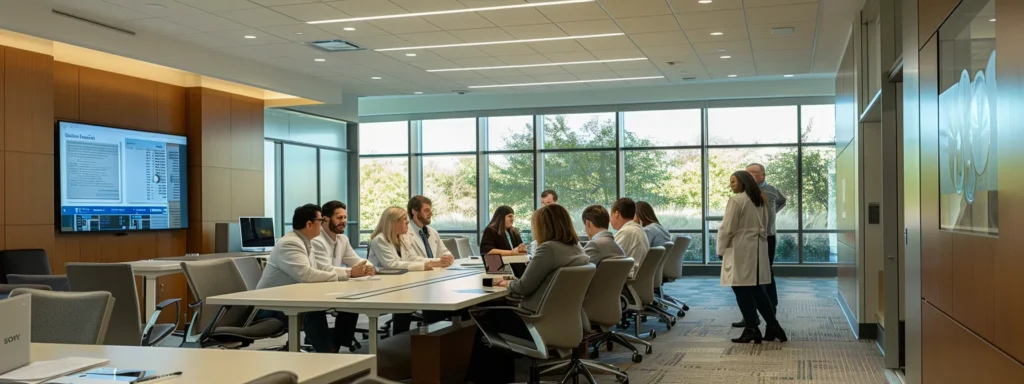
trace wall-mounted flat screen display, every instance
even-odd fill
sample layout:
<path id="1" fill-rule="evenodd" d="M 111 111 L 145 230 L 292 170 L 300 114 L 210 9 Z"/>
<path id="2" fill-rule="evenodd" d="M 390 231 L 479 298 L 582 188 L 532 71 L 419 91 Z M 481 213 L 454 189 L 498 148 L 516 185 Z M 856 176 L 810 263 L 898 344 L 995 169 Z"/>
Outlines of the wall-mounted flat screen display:
<path id="1" fill-rule="evenodd" d="M 123 232 L 188 228 L 187 172 L 187 138 L 182 136 L 122 129 L 60 120 L 57 124 L 57 224 L 60 232 Z"/>

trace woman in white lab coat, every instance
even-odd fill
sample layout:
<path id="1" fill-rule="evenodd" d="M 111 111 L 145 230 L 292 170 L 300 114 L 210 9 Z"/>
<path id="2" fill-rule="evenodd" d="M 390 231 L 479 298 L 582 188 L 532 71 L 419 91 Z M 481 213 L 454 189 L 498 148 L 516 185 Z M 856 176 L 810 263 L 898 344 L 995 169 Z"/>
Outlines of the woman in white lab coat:
<path id="1" fill-rule="evenodd" d="M 747 326 L 740 337 L 731 340 L 738 343 L 761 343 L 762 337 L 758 325 L 757 312 L 765 319 L 766 327 L 763 339 L 770 341 L 778 339 L 783 342 L 787 341 L 787 337 L 778 322 L 764 287 L 771 282 L 771 272 L 768 260 L 767 230 L 768 216 L 767 199 L 750 174 L 745 171 L 737 171 L 730 177 L 730 187 L 735 195 L 729 199 L 717 237 L 717 253 L 723 262 L 721 270 L 721 285 L 732 287 Z"/>

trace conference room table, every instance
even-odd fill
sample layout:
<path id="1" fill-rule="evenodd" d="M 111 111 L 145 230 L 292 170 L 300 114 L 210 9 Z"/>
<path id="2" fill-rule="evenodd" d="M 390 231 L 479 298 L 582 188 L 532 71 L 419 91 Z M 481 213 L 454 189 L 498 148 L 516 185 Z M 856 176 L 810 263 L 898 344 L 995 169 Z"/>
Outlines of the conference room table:
<path id="1" fill-rule="evenodd" d="M 296 374 L 301 384 L 352 383 L 363 377 L 376 375 L 376 357 L 372 355 L 342 354 L 295 354 L 270 351 L 174 348 L 31 343 L 31 362 L 74 357 L 100 358 L 109 360 L 103 367 L 127 369 L 153 370 L 156 375 L 182 371 L 182 376 L 161 383 L 218 383 L 222 384 L 245 383 L 277 371 L 286 370 Z"/>
<path id="2" fill-rule="evenodd" d="M 366 315 L 369 319 L 369 352 L 376 355 L 378 346 L 378 318 L 382 315 L 392 313 L 410 313 L 418 310 L 455 311 L 507 296 L 508 292 L 505 288 L 482 287 L 484 269 L 468 267 L 464 264 L 480 264 L 480 260 L 460 259 L 451 268 L 436 268 L 430 271 L 412 271 L 399 275 L 378 275 L 372 278 L 359 278 L 336 282 L 308 284 L 297 284 L 209 297 L 205 300 L 207 304 L 231 306 L 254 306 L 261 309 L 281 311 L 288 316 L 289 351 L 298 351 L 300 325 L 298 317 L 301 313 L 331 309 Z"/>
<path id="3" fill-rule="evenodd" d="M 181 261 L 191 261 L 210 260 L 222 258 L 248 257 L 267 258 L 269 253 L 258 253 L 236 252 L 233 253 L 225 253 L 171 257 L 126 262 L 124 263 L 132 266 L 133 273 L 143 278 L 143 286 L 145 313 L 146 319 L 150 318 L 155 311 L 157 301 L 156 296 L 158 288 L 156 278 L 183 272 L 180 265 Z"/>

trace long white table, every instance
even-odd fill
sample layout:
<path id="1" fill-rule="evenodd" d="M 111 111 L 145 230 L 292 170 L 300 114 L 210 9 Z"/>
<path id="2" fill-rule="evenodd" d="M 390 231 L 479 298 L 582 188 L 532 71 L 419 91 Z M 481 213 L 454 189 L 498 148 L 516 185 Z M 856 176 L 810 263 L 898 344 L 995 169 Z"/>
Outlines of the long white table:
<path id="1" fill-rule="evenodd" d="M 143 278 L 143 286 L 145 309 L 145 319 L 150 318 L 155 311 L 157 301 L 156 297 L 158 288 L 156 278 L 183 272 L 179 264 L 184 261 L 214 259 L 226 257 L 249 257 L 266 258 L 268 254 L 256 253 L 231 253 L 229 254 L 217 254 L 201 255 L 197 257 L 179 257 L 133 261 L 124 263 L 131 265 L 135 275 Z"/>
<path id="2" fill-rule="evenodd" d="M 378 319 L 381 315 L 391 313 L 408 313 L 420 310 L 454 311 L 506 296 L 508 292 L 503 288 L 482 288 L 483 269 L 458 270 L 454 269 L 436 269 L 431 271 L 411 272 L 401 275 L 381 275 L 379 280 L 350 281 L 310 284 L 298 284 L 210 297 L 206 299 L 207 304 L 253 306 L 264 309 L 281 311 L 288 316 L 288 326 L 289 350 L 298 351 L 300 326 L 297 318 L 301 313 L 331 309 L 368 315 L 369 321 L 369 352 L 376 355 L 378 343 Z"/>
<path id="3" fill-rule="evenodd" d="M 182 371 L 181 377 L 164 383 L 245 383 L 268 374 L 281 370 L 293 371 L 302 383 L 314 384 L 329 383 L 376 373 L 376 357 L 372 355 L 340 354 L 298 354 L 267 351 L 242 350 L 193 349 L 150 347 L 80 345 L 31 343 L 31 362 L 71 357 L 105 358 L 109 360 L 105 367 L 154 370 L 158 374 Z"/>

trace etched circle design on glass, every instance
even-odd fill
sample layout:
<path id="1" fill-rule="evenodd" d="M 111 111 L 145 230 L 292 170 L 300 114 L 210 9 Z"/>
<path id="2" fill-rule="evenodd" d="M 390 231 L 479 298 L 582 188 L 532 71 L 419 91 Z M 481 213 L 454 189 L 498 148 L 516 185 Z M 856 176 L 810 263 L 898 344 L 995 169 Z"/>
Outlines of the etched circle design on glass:
<path id="1" fill-rule="evenodd" d="M 964 163 L 963 166 L 963 177 L 967 180 L 974 171 L 973 166 L 973 139 L 971 125 L 971 107 L 974 94 L 974 88 L 971 79 L 970 73 L 965 69 L 961 73 L 958 89 L 959 102 L 957 108 L 961 111 L 960 118 L 960 147 L 961 153 L 960 157 Z M 966 184 L 964 190 L 968 189 Z"/>
<path id="2" fill-rule="evenodd" d="M 991 110 L 985 73 L 979 70 L 975 76 L 973 87 L 973 95 L 970 106 L 971 122 L 970 126 L 971 132 L 972 157 L 974 168 L 972 171 L 979 175 L 983 174 L 987 166 L 991 141 Z"/>

